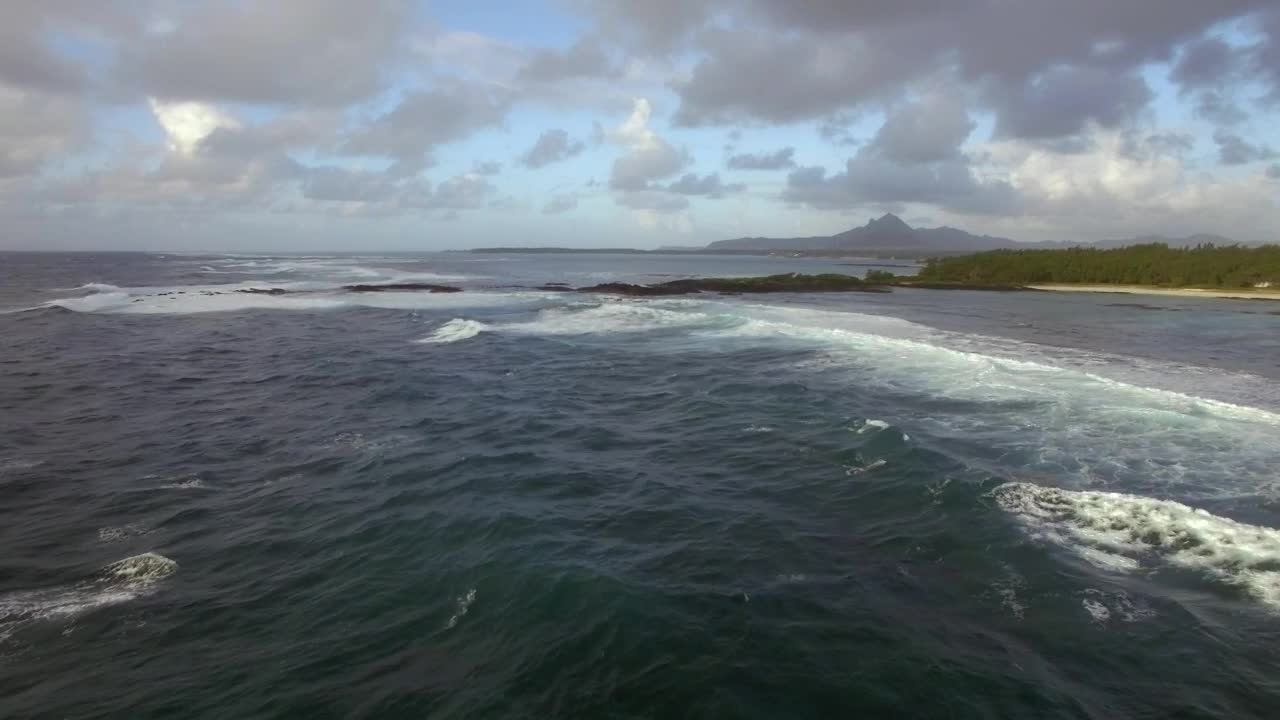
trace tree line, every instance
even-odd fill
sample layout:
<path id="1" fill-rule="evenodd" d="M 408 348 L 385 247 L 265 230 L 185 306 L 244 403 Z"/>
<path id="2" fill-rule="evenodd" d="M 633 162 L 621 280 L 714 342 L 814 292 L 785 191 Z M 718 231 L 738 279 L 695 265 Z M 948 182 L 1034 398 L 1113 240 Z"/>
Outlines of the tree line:
<path id="1" fill-rule="evenodd" d="M 1049 283 L 1123 284 L 1177 287 L 1243 288 L 1265 286 L 1280 287 L 1280 245 L 1270 245 L 1251 247 L 1202 245 L 1186 248 L 1171 248 L 1164 244 L 1144 244 L 1112 249 L 1076 248 L 1049 250 L 998 250 L 969 255 L 929 259 L 916 278 L 926 281 L 972 284 L 1026 284 Z"/>

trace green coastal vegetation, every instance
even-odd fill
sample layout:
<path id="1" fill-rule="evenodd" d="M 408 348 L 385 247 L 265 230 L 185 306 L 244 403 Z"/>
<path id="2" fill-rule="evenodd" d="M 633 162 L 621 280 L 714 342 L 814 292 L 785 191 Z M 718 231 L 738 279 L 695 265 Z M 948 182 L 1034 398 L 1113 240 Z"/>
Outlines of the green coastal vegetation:
<path id="1" fill-rule="evenodd" d="M 930 259 L 913 279 L 899 284 L 909 285 L 931 283 L 935 284 L 1007 286 L 1042 284 L 1100 284 L 1133 285 L 1174 288 L 1241 288 L 1280 287 L 1280 245 L 1268 245 L 1255 247 L 1202 245 L 1188 248 L 1171 248 L 1163 244 L 1144 244 L 1112 249 L 1083 248 L 1019 250 L 998 250 L 962 256 Z"/>

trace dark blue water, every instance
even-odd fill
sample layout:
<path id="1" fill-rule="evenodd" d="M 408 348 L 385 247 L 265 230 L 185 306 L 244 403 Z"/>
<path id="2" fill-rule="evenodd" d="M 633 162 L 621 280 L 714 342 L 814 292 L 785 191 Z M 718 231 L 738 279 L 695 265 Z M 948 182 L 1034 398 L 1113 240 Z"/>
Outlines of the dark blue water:
<path id="1" fill-rule="evenodd" d="M 520 285 L 866 269 L 817 260 L 627 256 L 209 257 L 121 255 L 0 255 L 0 716 L 21 718 L 628 717 L 1274 718 L 1280 705 L 1280 306 L 1250 301 L 900 290 L 888 295 L 700 297 L 640 301 L 526 290 Z M 343 293 L 343 283 L 436 281 L 465 286 L 463 294 Z M 233 292 L 248 287 L 290 289 L 278 297 Z"/>

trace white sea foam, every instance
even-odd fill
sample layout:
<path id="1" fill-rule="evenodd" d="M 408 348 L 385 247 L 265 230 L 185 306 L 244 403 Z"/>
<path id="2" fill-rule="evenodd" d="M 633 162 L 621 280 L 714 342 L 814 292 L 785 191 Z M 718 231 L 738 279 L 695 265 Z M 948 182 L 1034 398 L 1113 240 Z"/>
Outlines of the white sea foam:
<path id="1" fill-rule="evenodd" d="M 638 333 L 670 329 L 689 328 L 715 322 L 717 318 L 703 313 L 668 310 L 651 303 L 628 301 L 616 302 L 607 302 L 597 305 L 561 307 L 542 310 L 537 319 L 531 322 L 508 325 L 503 329 L 516 332 L 543 335 L 573 335 L 627 333 Z"/>
<path id="2" fill-rule="evenodd" d="M 455 599 L 455 611 L 448 620 L 445 625 L 445 629 L 451 629 L 455 627 L 461 618 L 467 614 L 476 597 L 476 590 L 473 588 L 468 590 L 465 594 Z"/>
<path id="3" fill-rule="evenodd" d="M 1082 600 L 1082 605 L 1084 609 L 1092 618 L 1095 622 L 1104 623 L 1110 619 L 1111 614 L 1109 609 L 1099 601 L 1092 598 L 1086 598 Z"/>
<path id="4" fill-rule="evenodd" d="M 82 297 L 59 298 L 47 301 L 44 306 L 55 306 L 78 312 L 96 313 L 185 315 L 215 312 L 232 312 L 259 309 L 305 311 L 318 311 L 354 307 L 369 307 L 406 310 L 443 308 L 490 307 L 535 303 L 548 297 L 546 293 L 513 293 L 479 292 L 446 293 L 406 292 L 351 293 L 339 290 L 326 292 L 330 287 L 310 281 L 292 283 L 244 283 L 229 285 L 212 285 L 122 288 L 117 291 L 93 293 Z M 241 290 L 278 288 L 291 291 L 287 294 L 270 295 L 263 293 L 237 292 Z"/>
<path id="5" fill-rule="evenodd" d="M 129 588 L 146 588 L 177 571 L 178 564 L 171 559 L 155 552 L 148 552 L 138 555 L 129 557 L 111 564 L 104 569 L 105 576 L 123 581 Z"/>
<path id="6" fill-rule="evenodd" d="M 1110 492 L 1062 490 L 1023 483 L 1006 483 L 992 492 L 998 505 L 1013 516 L 1032 536 L 1065 548 L 1106 570 L 1127 572 L 1172 569 L 1195 572 L 1206 579 L 1238 589 L 1260 602 L 1280 611 L 1280 530 L 1246 524 L 1176 502 Z"/>
<path id="7" fill-rule="evenodd" d="M 445 322 L 429 336 L 416 341 L 421 344 L 449 344 L 472 338 L 489 329 L 489 325 L 476 321 L 458 318 Z"/>
<path id="8" fill-rule="evenodd" d="M 57 288 L 53 291 L 60 292 L 80 292 L 103 293 L 119 292 L 122 289 L 116 285 L 104 283 L 93 282 L 70 288 Z"/>
<path id="9" fill-rule="evenodd" d="M 889 424 L 885 421 L 877 419 L 867 419 L 858 431 L 859 434 L 864 434 L 872 431 L 873 430 L 884 430 L 889 428 Z"/>
<path id="10" fill-rule="evenodd" d="M 685 341 L 708 343 L 730 342 L 797 343 L 815 350 L 800 362 L 817 370 L 846 374 L 851 385 L 928 404 L 968 405 L 971 411 L 920 412 L 900 428 L 904 440 L 918 433 L 971 445 L 975 438 L 1001 454 L 998 460 L 975 459 L 1036 475 L 1052 476 L 1059 482 L 1171 491 L 1186 499 L 1260 494 L 1280 497 L 1280 479 L 1272 472 L 1280 415 L 1268 409 L 1198 396 L 1175 384 L 1188 373 L 1122 358 L 942 331 L 901 319 L 861 313 L 694 298 L 584 302 L 576 298 L 567 306 L 545 309 L 531 322 L 492 326 L 493 331 L 548 335 L 633 334 L 682 329 Z M 1193 376 L 1196 386 L 1221 388 L 1212 378 L 1230 374 L 1202 369 Z M 1232 378 L 1246 392 L 1264 393 L 1265 384 L 1256 378 Z M 864 423 L 858 430 L 883 430 L 878 423 Z"/>
<path id="11" fill-rule="evenodd" d="M 99 541 L 105 543 L 111 543 L 120 542 L 132 538 L 148 534 L 152 531 L 147 527 L 138 523 L 130 523 L 122 526 L 114 526 L 99 528 L 97 532 Z"/>
<path id="12" fill-rule="evenodd" d="M 153 592 L 161 581 L 177 571 L 177 562 L 153 551 L 120 560 L 105 567 L 98 577 L 89 581 L 63 587 L 16 592 L 0 596 L 0 640 L 7 638 L 17 629 L 31 622 L 69 618 L 93 609 L 128 602 Z"/>
<path id="13" fill-rule="evenodd" d="M 1272 472 L 1280 415 L 1270 410 L 1240 405 L 1159 387 L 1177 376 L 1154 371 L 1139 384 L 1106 376 L 1112 367 L 1130 369 L 1130 361 L 1099 358 L 1089 369 L 1054 365 L 1046 347 L 1020 358 L 997 339 L 990 353 L 978 352 L 983 338 L 941 332 L 917 323 L 862 314 L 702 300 L 696 310 L 713 318 L 692 330 L 710 340 L 796 342 L 819 351 L 801 361 L 817 371 L 848 374 L 849 382 L 872 392 L 917 398 L 920 403 L 962 403 L 973 408 L 968 412 L 923 412 L 910 419 L 909 431 L 971 444 L 975 438 L 1001 452 L 1001 470 L 1013 461 L 1021 471 L 1054 476 L 1058 482 L 1095 486 L 1101 482 L 1130 487 L 1174 489 L 1180 497 L 1202 498 L 1259 494 L 1280 497 L 1280 479 Z"/>
<path id="14" fill-rule="evenodd" d="M 163 489 L 187 490 L 198 489 L 203 489 L 207 487 L 202 479 L 197 476 L 187 476 L 158 486 Z"/>

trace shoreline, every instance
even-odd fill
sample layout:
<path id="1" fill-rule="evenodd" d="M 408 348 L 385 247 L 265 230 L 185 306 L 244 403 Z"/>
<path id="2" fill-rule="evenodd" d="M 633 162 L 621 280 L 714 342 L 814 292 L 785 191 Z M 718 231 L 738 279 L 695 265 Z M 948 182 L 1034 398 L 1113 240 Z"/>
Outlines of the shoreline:
<path id="1" fill-rule="evenodd" d="M 1237 289 L 1166 288 L 1128 285 L 1085 284 L 1031 284 L 1024 287 L 1036 290 L 1059 292 L 1098 293 L 1161 296 L 1187 298 L 1239 299 L 1280 301 L 1280 289 Z"/>

